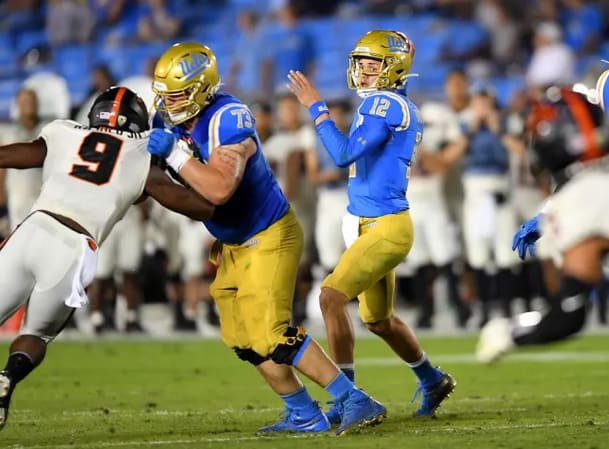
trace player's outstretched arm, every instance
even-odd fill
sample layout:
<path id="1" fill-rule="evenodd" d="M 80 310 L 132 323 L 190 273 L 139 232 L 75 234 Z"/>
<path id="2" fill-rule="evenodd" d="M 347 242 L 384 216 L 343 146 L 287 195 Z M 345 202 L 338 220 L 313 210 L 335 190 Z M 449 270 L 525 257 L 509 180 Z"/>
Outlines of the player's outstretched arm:
<path id="1" fill-rule="evenodd" d="M 329 115 L 327 106 L 316 89 L 304 74 L 298 71 L 292 71 L 287 75 L 290 82 L 286 87 L 296 96 L 300 103 L 308 109 L 315 124 L 319 136 L 327 151 L 339 167 L 347 167 L 367 151 L 380 147 L 390 136 L 390 131 L 384 118 L 370 114 L 364 115 L 362 123 L 347 137 L 340 132 Z"/>
<path id="2" fill-rule="evenodd" d="M 195 192 L 180 185 L 175 183 L 157 166 L 152 166 L 149 173 L 144 191 L 166 208 L 187 216 L 192 219 L 200 221 L 208 219 L 213 215 L 214 210 L 214 206 Z"/>
<path id="3" fill-rule="evenodd" d="M 9 168 L 24 169 L 42 166 L 46 155 L 46 144 L 44 140 L 40 138 L 32 142 L 28 142 L 16 143 L 3 146 L 0 146 L 0 168 Z"/>

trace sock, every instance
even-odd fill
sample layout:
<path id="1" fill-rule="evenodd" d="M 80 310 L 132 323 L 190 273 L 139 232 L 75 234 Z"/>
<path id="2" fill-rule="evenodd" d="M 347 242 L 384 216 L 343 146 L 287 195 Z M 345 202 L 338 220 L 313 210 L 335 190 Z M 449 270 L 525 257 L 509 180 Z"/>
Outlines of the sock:
<path id="1" fill-rule="evenodd" d="M 354 368 L 354 363 L 340 363 L 336 365 L 338 366 L 338 368 L 344 373 L 351 382 L 354 382 L 355 373 Z"/>
<path id="2" fill-rule="evenodd" d="M 35 366 L 31 358 L 27 353 L 21 352 L 15 352 L 10 354 L 4 371 L 11 380 L 14 385 L 26 377 L 35 367 Z"/>
<path id="3" fill-rule="evenodd" d="M 325 388 L 325 389 L 332 397 L 334 401 L 339 401 L 347 395 L 351 391 L 355 388 L 353 382 L 349 379 L 345 373 L 341 371 Z"/>
<path id="4" fill-rule="evenodd" d="M 100 311 L 93 311 L 90 316 L 90 320 L 93 325 L 96 326 L 101 326 L 104 322 L 105 321 L 103 313 Z"/>
<path id="5" fill-rule="evenodd" d="M 305 408 L 312 405 L 313 401 L 307 391 L 305 387 L 303 387 L 290 394 L 280 396 L 284 402 L 287 409 L 300 409 Z"/>
<path id="6" fill-rule="evenodd" d="M 433 386 L 438 382 L 441 377 L 443 373 L 437 369 L 432 366 L 425 353 L 423 353 L 422 357 L 418 361 L 411 363 L 406 362 L 408 366 L 413 369 L 414 372 L 423 387 L 429 387 Z"/>
<path id="7" fill-rule="evenodd" d="M 129 323 L 136 322 L 137 320 L 137 310 L 132 309 L 128 309 L 126 313 L 126 321 Z"/>

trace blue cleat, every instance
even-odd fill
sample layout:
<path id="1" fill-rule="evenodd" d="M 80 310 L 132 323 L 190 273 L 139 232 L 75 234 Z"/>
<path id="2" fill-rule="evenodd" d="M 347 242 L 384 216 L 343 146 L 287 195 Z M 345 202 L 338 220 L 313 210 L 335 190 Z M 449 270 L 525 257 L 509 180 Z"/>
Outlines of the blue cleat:
<path id="1" fill-rule="evenodd" d="M 342 402 L 334 401 L 330 401 L 329 404 L 331 404 L 331 408 L 325 413 L 331 425 L 338 425 L 341 423 L 343 414 L 343 406 Z"/>
<path id="2" fill-rule="evenodd" d="M 387 413 L 385 407 L 361 390 L 355 388 L 349 392 L 345 399 L 341 401 L 342 407 L 342 419 L 339 427 L 336 432 L 336 435 L 343 435 L 347 430 L 380 424 L 385 418 Z"/>
<path id="3" fill-rule="evenodd" d="M 415 401 L 420 394 L 422 397 L 421 403 L 415 414 L 416 416 L 423 417 L 433 416 L 438 408 L 444 400 L 450 396 L 456 385 L 455 379 L 449 374 L 443 373 L 439 381 L 431 387 L 426 387 L 420 384 L 412 400 Z"/>
<path id="4" fill-rule="evenodd" d="M 278 423 L 258 429 L 258 433 L 298 432 L 325 432 L 330 430 L 330 424 L 326 416 L 320 409 L 318 404 L 314 402 L 314 406 L 310 406 L 302 408 L 285 409 L 282 414 L 282 418 Z"/>

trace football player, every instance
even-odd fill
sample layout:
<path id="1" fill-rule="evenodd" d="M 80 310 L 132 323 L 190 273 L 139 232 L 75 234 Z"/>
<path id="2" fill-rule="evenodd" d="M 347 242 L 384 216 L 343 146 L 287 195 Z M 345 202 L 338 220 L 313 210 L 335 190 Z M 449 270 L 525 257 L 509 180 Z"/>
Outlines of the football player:
<path id="1" fill-rule="evenodd" d="M 422 105 L 420 112 L 425 128 L 422 144 L 417 150 L 417 162 L 412 168 L 412 181 L 407 188 L 409 201 L 416 205 L 411 212 L 414 228 L 417 236 L 402 268 L 406 268 L 415 271 L 413 287 L 419 310 L 417 327 L 430 329 L 435 308 L 434 303 L 433 285 L 436 275 L 442 275 L 446 278 L 449 300 L 456 313 L 457 324 L 464 328 L 471 313 L 468 306 L 461 300 L 458 288 L 458 281 L 452 266 L 459 254 L 458 233 L 456 226 L 451 220 L 443 189 L 446 174 L 451 167 L 442 161 L 442 153 L 452 146 L 457 145 L 459 140 L 463 138 L 455 115 L 448 106 L 441 103 L 429 102 Z"/>
<path id="2" fill-rule="evenodd" d="M 146 151 L 149 135 L 148 113 L 142 100 L 133 92 L 123 87 L 112 87 L 98 96 L 89 112 L 89 127 L 67 120 L 55 120 L 41 130 L 40 137 L 32 142 L 17 143 L 0 147 L 0 167 L 22 169 L 42 166 L 43 174 L 42 190 L 30 213 L 0 246 L 0 292 L 0 323 L 4 322 L 18 307 L 27 304 L 24 324 L 19 336 L 10 345 L 8 361 L 0 374 L 0 429 L 6 424 L 11 396 L 16 385 L 44 360 L 48 343 L 56 337 L 74 311 L 88 303 L 85 289 L 91 282 L 95 273 L 98 245 L 102 244 L 117 221 L 121 219 L 128 207 L 148 194 L 167 207 L 200 220 L 212 216 L 214 207 L 194 192 L 175 183 L 157 167 L 151 165 L 151 157 Z"/>
<path id="3" fill-rule="evenodd" d="M 281 422 L 262 428 L 259 432 L 322 432 L 330 429 L 328 420 L 297 377 L 294 368 L 322 386 L 345 411 L 337 433 L 341 434 L 349 428 L 381 422 L 386 414 L 385 407 L 354 386 L 303 328 L 290 326 L 291 310 L 297 270 L 303 247 L 303 231 L 264 158 L 255 128 L 255 121 L 249 108 L 236 98 L 219 91 L 220 79 L 215 55 L 209 47 L 195 43 L 179 43 L 168 49 L 160 58 L 155 67 L 153 89 L 157 95 L 155 106 L 158 115 L 170 129 L 153 129 L 148 149 L 152 154 L 165 158 L 167 165 L 186 183 L 216 206 L 214 216 L 203 223 L 217 240 L 214 251 L 219 261 L 218 272 L 209 290 L 218 307 L 223 341 L 239 358 L 252 364 L 284 402 L 286 411 Z"/>
<path id="4" fill-rule="evenodd" d="M 413 228 L 406 196 L 409 169 L 417 146 L 422 139 L 423 125 L 416 107 L 406 94 L 406 85 L 415 50 L 410 40 L 401 32 L 374 29 L 359 39 L 349 56 L 347 79 L 349 87 L 356 90 L 363 99 L 356 112 L 349 136 L 342 135 L 329 115 L 327 106 L 316 89 L 301 72 L 293 71 L 288 76 L 290 89 L 304 106 L 308 108 L 322 142 L 338 167 L 350 166 L 348 190 L 349 202 L 343 224 L 343 233 L 348 247 L 334 270 L 322 283 L 320 302 L 333 358 L 350 377 L 354 378 L 354 334 L 346 306 L 350 299 L 358 296 L 360 317 L 371 331 L 382 338 L 417 375 L 422 399 L 417 416 L 432 416 L 441 403 L 454 389 L 456 382 L 451 376 L 432 366 L 411 329 L 393 313 L 393 301 L 395 281 L 394 269 L 408 254 L 413 242 Z M 327 412 L 331 421 L 338 422 L 343 411 L 338 403 Z"/>
<path id="5" fill-rule="evenodd" d="M 557 188 L 541 214 L 523 225 L 514 238 L 513 247 L 523 259 L 527 250 L 534 256 L 534 242 L 542 235 L 540 252 L 554 256 L 555 262 L 562 266 L 559 290 L 547 312 L 526 312 L 511 319 L 493 319 L 482 330 L 477 348 L 477 359 L 491 363 L 515 348 L 528 345 L 543 344 L 563 339 L 579 331 L 585 323 L 588 298 L 591 291 L 603 278 L 602 261 L 609 249 L 609 222 L 607 218 L 608 199 L 598 192 L 604 192 L 609 182 L 608 156 L 609 152 L 609 122 L 599 106 L 588 101 L 586 96 L 566 88 L 553 87 L 548 90 L 543 100 L 534 105 L 529 119 L 532 135 L 532 149 L 539 164 L 551 172 Z M 600 104 L 603 105 L 602 94 L 607 92 L 600 88 Z M 598 82 L 602 86 L 608 72 Z"/>
<path id="6" fill-rule="evenodd" d="M 144 240 L 143 213 L 139 206 L 134 206 L 127 210 L 124 217 L 117 223 L 99 251 L 95 278 L 91 286 L 89 295 L 90 299 L 91 321 L 95 333 L 100 335 L 104 330 L 115 328 L 112 317 L 106 317 L 103 311 L 104 301 L 113 290 L 116 275 L 120 276 L 120 286 L 127 305 L 125 329 L 126 333 L 140 333 L 144 331 L 139 320 L 138 311 L 141 293 L 139 285 L 138 272 L 143 252 Z"/>

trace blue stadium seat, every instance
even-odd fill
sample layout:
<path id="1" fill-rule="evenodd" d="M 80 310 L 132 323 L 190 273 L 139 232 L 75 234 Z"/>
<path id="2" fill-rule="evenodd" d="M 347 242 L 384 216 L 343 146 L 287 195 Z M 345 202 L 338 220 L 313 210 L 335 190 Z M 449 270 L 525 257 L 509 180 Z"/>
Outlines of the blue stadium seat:
<path id="1" fill-rule="evenodd" d="M 93 65 L 106 64 L 110 68 L 111 72 L 115 79 L 122 79 L 134 73 L 134 62 L 129 60 L 128 55 L 128 51 L 126 51 L 126 47 L 120 46 L 102 46 L 95 52 L 95 56 L 93 60 Z"/>
<path id="2" fill-rule="evenodd" d="M 4 79 L 14 77 L 18 74 L 17 59 L 17 55 L 14 49 L 14 42 L 12 36 L 8 33 L 0 33 L 0 79 Z"/>
<path id="3" fill-rule="evenodd" d="M 26 31 L 19 33 L 16 37 L 16 42 L 15 49 L 19 54 L 23 53 L 32 48 L 40 46 L 44 46 L 48 45 L 48 41 L 46 33 L 43 29 L 42 31 Z"/>
<path id="4" fill-rule="evenodd" d="M 90 72 L 92 63 L 92 49 L 90 45 L 69 45 L 54 49 L 54 64 L 57 72 L 65 78 L 70 79 L 81 77 L 88 82 Z"/>
<path id="5" fill-rule="evenodd" d="M 492 84 L 495 88 L 497 101 L 501 107 L 507 107 L 516 93 L 525 88 L 524 78 L 520 77 L 498 77 L 493 79 Z"/>

